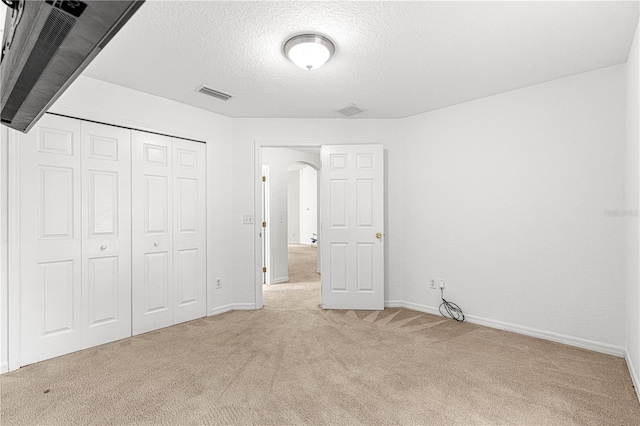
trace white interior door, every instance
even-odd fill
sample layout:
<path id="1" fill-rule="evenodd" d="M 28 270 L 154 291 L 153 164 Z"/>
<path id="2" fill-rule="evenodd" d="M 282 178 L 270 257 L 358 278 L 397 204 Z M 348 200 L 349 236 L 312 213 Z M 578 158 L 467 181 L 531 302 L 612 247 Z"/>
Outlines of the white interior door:
<path id="1" fill-rule="evenodd" d="M 81 308 L 81 176 L 80 121 L 61 117 L 45 115 L 28 134 L 20 136 L 20 181 L 21 203 L 20 209 L 21 257 L 21 347 L 20 364 L 24 365 L 81 349 L 82 320 Z"/>
<path id="2" fill-rule="evenodd" d="M 174 324 L 202 317 L 206 315 L 206 198 L 205 187 L 206 183 L 205 144 L 173 138 L 173 157 L 174 161 L 173 176 L 173 261 L 173 285 Z"/>
<path id="3" fill-rule="evenodd" d="M 83 320 L 82 347 L 86 348 L 131 336 L 131 189 L 130 130 L 83 121 L 81 125 L 82 135 L 82 298 L 82 314 Z"/>
<path id="4" fill-rule="evenodd" d="M 173 212 L 172 202 L 173 198 L 173 178 L 172 169 L 173 161 L 172 138 L 138 131 L 132 131 L 132 274 L 133 284 L 132 289 L 133 335 L 172 325 L 173 321 L 173 249 L 172 244 Z"/>
<path id="5" fill-rule="evenodd" d="M 322 304 L 323 309 L 345 309 L 378 310 L 384 309 L 384 216 L 383 181 L 384 177 L 382 145 L 327 145 L 321 147 L 322 173 L 321 195 L 322 203 L 321 210 L 322 272 L 321 276 Z"/>

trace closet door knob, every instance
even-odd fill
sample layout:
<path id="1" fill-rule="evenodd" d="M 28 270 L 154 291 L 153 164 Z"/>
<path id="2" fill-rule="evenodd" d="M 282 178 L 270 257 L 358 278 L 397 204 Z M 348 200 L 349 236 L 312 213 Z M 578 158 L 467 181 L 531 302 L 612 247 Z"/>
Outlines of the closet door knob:
<path id="1" fill-rule="evenodd" d="M 159 242 L 154 242 L 154 246 L 157 247 L 159 246 Z"/>
<path id="2" fill-rule="evenodd" d="M 106 250 L 107 246 L 105 245 L 101 245 L 100 248 L 100 250 Z"/>

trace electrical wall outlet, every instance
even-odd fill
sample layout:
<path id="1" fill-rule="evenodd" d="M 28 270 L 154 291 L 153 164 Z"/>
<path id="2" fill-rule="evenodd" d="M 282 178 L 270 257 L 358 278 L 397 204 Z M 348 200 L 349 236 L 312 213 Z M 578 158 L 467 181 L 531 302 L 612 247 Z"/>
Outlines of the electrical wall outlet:
<path id="1" fill-rule="evenodd" d="M 253 215 L 243 215 L 243 224 L 250 225 L 254 223 L 254 219 Z"/>
<path id="2" fill-rule="evenodd" d="M 436 283 L 436 279 L 432 278 L 431 278 L 429 282 L 429 286 L 431 289 L 435 289 L 437 288 Z"/>
<path id="3" fill-rule="evenodd" d="M 444 289 L 445 285 L 445 281 L 444 279 L 440 279 L 439 282 L 439 287 L 440 289 Z"/>
<path id="4" fill-rule="evenodd" d="M 222 287 L 222 278 L 216 278 L 215 281 L 215 288 L 217 289 L 221 289 Z"/>

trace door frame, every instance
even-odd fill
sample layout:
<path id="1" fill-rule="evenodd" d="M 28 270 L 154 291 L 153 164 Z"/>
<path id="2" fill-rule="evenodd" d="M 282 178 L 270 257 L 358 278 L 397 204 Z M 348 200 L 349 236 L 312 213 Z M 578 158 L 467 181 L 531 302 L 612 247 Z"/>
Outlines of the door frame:
<path id="1" fill-rule="evenodd" d="M 262 266 L 267 268 L 267 272 L 263 272 L 263 284 L 267 285 L 271 285 L 271 280 L 269 270 L 271 262 L 271 254 L 269 249 L 270 243 L 270 217 L 269 210 L 270 206 L 269 175 L 270 165 L 266 164 L 262 164 L 262 176 L 265 180 L 262 181 L 262 187 L 263 195 L 261 205 L 261 220 L 255 219 L 260 223 L 265 222 L 266 224 L 262 228 Z"/>
<path id="2" fill-rule="evenodd" d="M 20 368 L 21 354 L 21 327 L 20 323 L 21 311 L 20 242 L 21 238 L 20 227 L 20 159 L 19 133 L 12 129 L 8 129 L 8 190 L 7 201 L 8 215 L 7 219 L 8 233 L 8 265 L 8 280 L 7 287 L 8 295 L 7 302 L 8 334 L 7 339 L 8 371 L 13 371 Z"/>
<path id="3" fill-rule="evenodd" d="M 254 240 L 254 301 L 255 309 L 261 309 L 263 306 L 263 277 L 262 272 L 263 246 L 261 220 L 257 219 L 262 217 L 262 187 L 261 183 L 262 171 L 262 148 L 285 148 L 289 149 L 302 148 L 319 148 L 327 143 L 325 140 L 255 140 L 254 143 Z M 317 230 L 321 233 L 321 229 Z"/>

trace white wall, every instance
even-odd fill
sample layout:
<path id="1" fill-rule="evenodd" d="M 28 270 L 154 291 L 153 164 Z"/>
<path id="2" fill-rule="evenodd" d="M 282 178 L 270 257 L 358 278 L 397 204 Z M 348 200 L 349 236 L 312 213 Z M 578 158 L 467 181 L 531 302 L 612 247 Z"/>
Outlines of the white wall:
<path id="1" fill-rule="evenodd" d="M 288 171 L 288 240 L 290 244 L 311 244 L 311 238 L 314 233 L 317 235 L 318 221 L 318 173 L 310 166 L 305 165 L 304 167 Z M 321 163 L 318 156 L 318 164 Z"/>
<path id="2" fill-rule="evenodd" d="M 459 305 L 471 320 L 619 354 L 624 347 L 623 220 L 605 217 L 604 210 L 622 208 L 624 137 L 624 67 L 617 66 L 554 81 L 466 103 L 407 119 L 403 124 L 403 138 L 406 142 L 403 167 L 402 214 L 405 230 L 401 253 L 404 257 L 404 300 L 412 302 L 413 307 L 434 311 L 440 303 L 439 291 L 428 289 L 427 281 L 429 277 L 446 279 L 445 297 Z"/>
<path id="3" fill-rule="evenodd" d="M 298 172 L 300 180 L 299 185 L 299 215 L 300 219 L 299 234 L 299 242 L 302 244 L 310 244 L 312 235 L 317 234 L 318 214 L 318 189 L 317 172 L 309 166 L 306 166 Z"/>
<path id="4" fill-rule="evenodd" d="M 233 300 L 233 266 L 231 246 L 235 243 L 231 225 L 233 220 L 231 213 L 233 182 L 231 178 L 231 148 L 232 120 L 210 112 L 87 77 L 81 75 L 57 101 L 51 109 L 52 112 L 145 130 L 151 130 L 173 136 L 190 138 L 207 142 L 207 250 L 208 270 L 207 279 L 210 314 L 231 309 Z M 214 289 L 214 278 L 222 278 L 222 289 Z"/>
<path id="5" fill-rule="evenodd" d="M 387 202 L 385 248 L 388 254 L 385 266 L 385 300 L 398 302 L 402 297 L 402 292 L 400 243 L 402 223 L 400 216 L 400 204 L 402 159 L 402 144 L 396 131 L 396 120 L 305 119 L 234 119 L 233 156 L 233 168 L 234 190 L 233 217 L 240 218 L 245 214 L 259 211 L 260 198 L 256 196 L 255 188 L 258 182 L 254 160 L 256 142 L 273 143 L 282 146 L 290 146 L 302 143 L 333 144 L 382 143 L 385 148 L 385 161 L 386 173 L 385 194 Z M 256 291 L 256 272 L 259 268 L 261 261 L 258 250 L 260 243 L 258 227 L 241 226 L 238 221 L 234 221 L 234 230 L 236 237 L 234 256 L 234 282 L 237 288 L 235 303 L 248 307 L 261 302 Z"/>
<path id="6" fill-rule="evenodd" d="M 289 177 L 288 166 L 297 162 L 306 162 L 319 166 L 319 156 L 285 148 L 263 148 L 262 153 L 262 164 L 269 165 L 269 178 L 267 182 L 269 187 L 270 219 L 268 226 L 270 234 L 270 265 L 267 265 L 267 272 L 270 276 L 270 283 L 275 284 L 288 281 L 288 243 L 289 239 L 288 224 L 288 187 Z"/>
<path id="7" fill-rule="evenodd" d="M 640 142 L 639 121 L 640 111 L 639 80 L 640 70 L 639 66 L 640 46 L 639 40 L 640 26 L 640 20 L 626 65 L 626 144 L 625 157 L 626 161 L 625 190 L 625 216 L 620 219 L 625 221 L 626 251 L 625 279 L 626 283 L 625 294 L 627 364 L 634 379 L 636 391 L 640 399 L 640 250 L 638 209 L 640 209 Z"/>
<path id="8" fill-rule="evenodd" d="M 300 169 L 288 170 L 288 197 L 287 201 L 288 205 L 288 242 L 291 244 L 296 244 L 300 243 Z"/>

